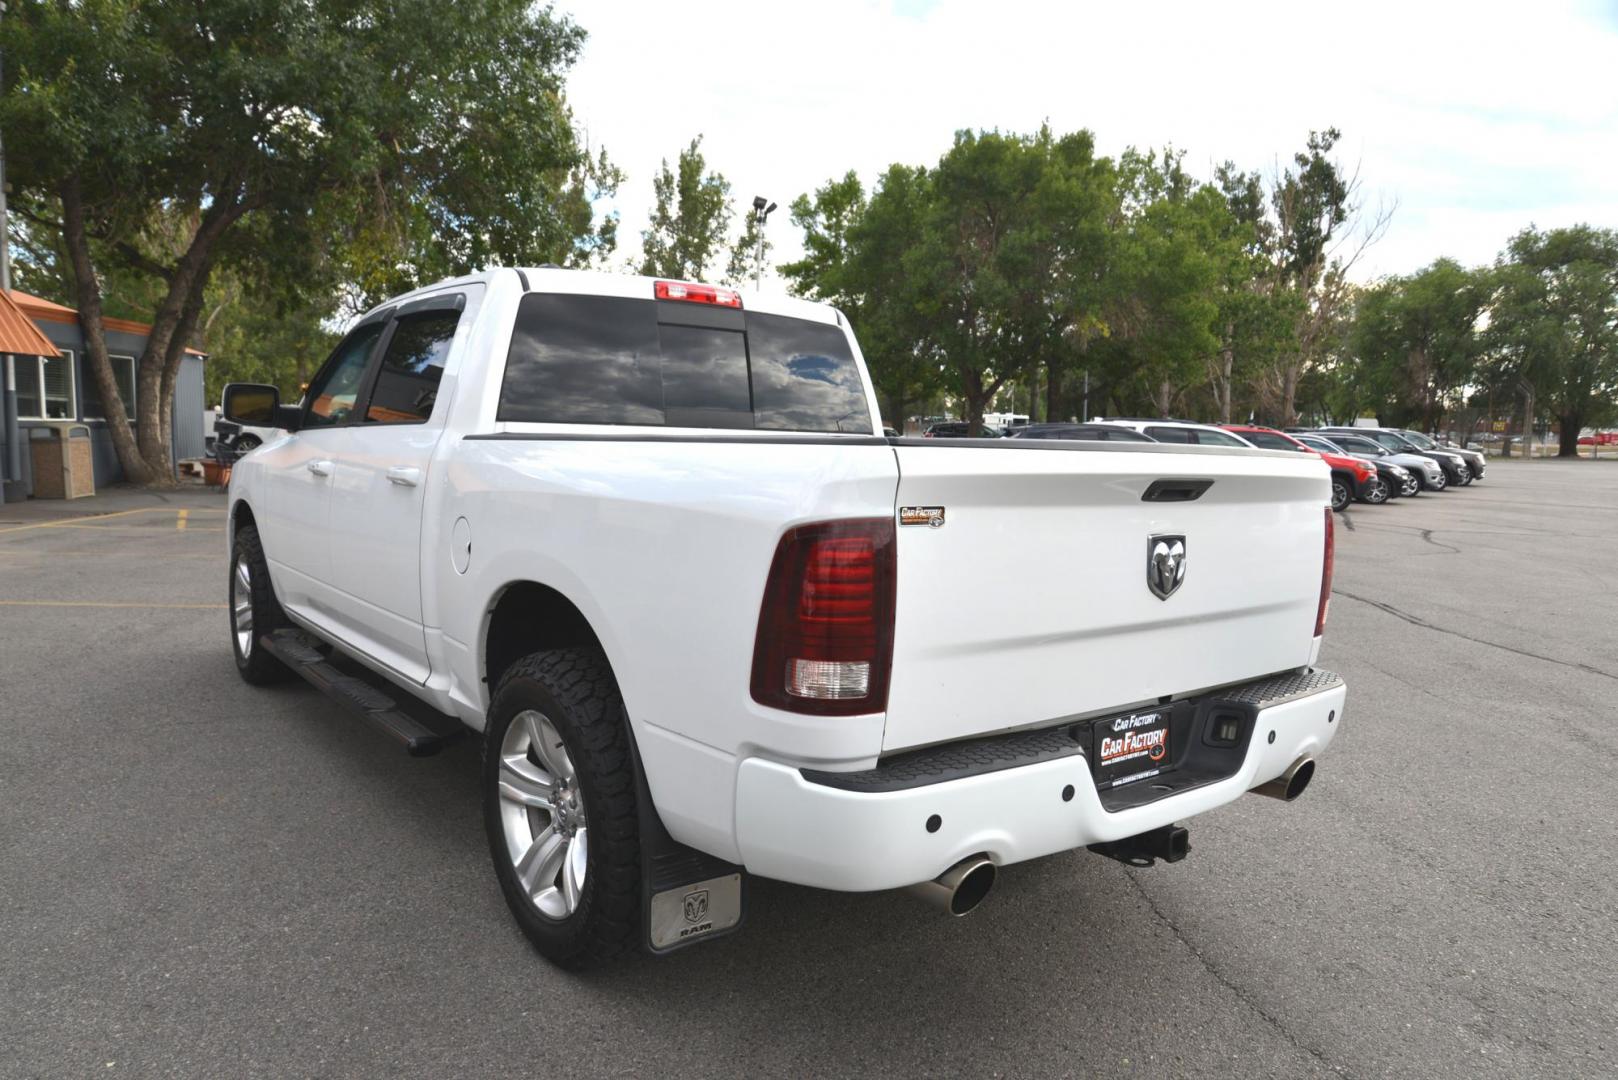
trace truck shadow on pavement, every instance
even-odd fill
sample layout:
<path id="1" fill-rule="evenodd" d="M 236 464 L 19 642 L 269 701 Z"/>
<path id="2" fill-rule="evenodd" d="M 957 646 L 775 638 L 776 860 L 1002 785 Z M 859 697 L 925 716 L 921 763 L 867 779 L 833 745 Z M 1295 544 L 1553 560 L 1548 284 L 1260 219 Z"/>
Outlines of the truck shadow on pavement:
<path id="1" fill-rule="evenodd" d="M 534 952 L 509 918 L 489 867 L 477 786 L 482 740 L 473 734 L 431 759 L 412 760 L 302 687 L 293 688 L 299 704 L 288 733 L 330 761 L 329 775 L 373 802 L 366 814 L 394 863 L 386 881 L 361 875 L 346 882 L 351 901 L 365 905 L 367 889 L 395 891 L 388 904 L 410 904 L 423 922 L 455 925 L 456 962 L 475 972 L 489 994 L 548 996 L 564 990 L 582 1008 L 604 1010 L 638 1032 L 637 1042 L 680 1049 L 668 1064 L 688 1059 L 692 1067 L 768 1053 L 757 1071 L 816 1072 L 953 1069 L 1062 1071 L 1080 1065 L 1108 1067 L 1152 1053 L 1166 1026 L 1205 1019 L 1229 1028 L 1231 1003 L 1210 970 L 1163 919 L 1131 876 L 1171 870 L 1131 871 L 1083 851 L 1005 868 L 987 902 L 966 919 L 949 918 L 900 893 L 842 894 L 752 878 L 745 926 L 732 936 L 659 958 L 642 955 L 579 974 L 552 967 Z M 1029 1028 L 1044 1030 L 1044 1063 L 1002 1059 L 1000 1047 L 1027 1046 Z M 408 879 L 417 873 L 432 880 L 429 890 Z"/>

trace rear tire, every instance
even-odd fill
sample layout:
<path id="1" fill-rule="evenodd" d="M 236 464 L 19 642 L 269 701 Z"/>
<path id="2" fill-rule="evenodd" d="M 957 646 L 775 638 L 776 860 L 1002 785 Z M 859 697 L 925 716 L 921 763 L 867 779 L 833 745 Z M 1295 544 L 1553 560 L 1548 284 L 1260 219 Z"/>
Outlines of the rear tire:
<path id="1" fill-rule="evenodd" d="M 636 791 L 626 718 L 616 682 L 603 654 L 597 648 L 539 651 L 514 662 L 501 678 L 487 720 L 483 774 L 485 828 L 500 889 L 519 927 L 543 956 L 561 966 L 580 967 L 620 957 L 638 947 L 641 935 L 639 838 Z"/>
<path id="2" fill-rule="evenodd" d="M 238 671 L 245 682 L 257 686 L 270 685 L 287 680 L 293 673 L 283 664 L 264 650 L 257 639 L 262 635 L 291 625 L 274 594 L 269 571 L 255 526 L 248 525 L 238 530 L 234 539 L 227 591 L 233 653 Z"/>

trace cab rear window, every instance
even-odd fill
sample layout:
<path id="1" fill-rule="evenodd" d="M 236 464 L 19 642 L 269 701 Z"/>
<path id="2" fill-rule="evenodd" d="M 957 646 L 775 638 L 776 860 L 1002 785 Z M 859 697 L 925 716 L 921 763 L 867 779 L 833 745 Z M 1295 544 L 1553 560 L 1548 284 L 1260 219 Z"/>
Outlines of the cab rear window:
<path id="1" fill-rule="evenodd" d="M 751 312 L 719 311 L 675 303 L 611 297 L 533 293 L 520 301 L 497 414 L 500 421 L 581 424 L 610 424 L 872 434 L 863 384 L 845 335 L 839 328 L 806 320 Z"/>

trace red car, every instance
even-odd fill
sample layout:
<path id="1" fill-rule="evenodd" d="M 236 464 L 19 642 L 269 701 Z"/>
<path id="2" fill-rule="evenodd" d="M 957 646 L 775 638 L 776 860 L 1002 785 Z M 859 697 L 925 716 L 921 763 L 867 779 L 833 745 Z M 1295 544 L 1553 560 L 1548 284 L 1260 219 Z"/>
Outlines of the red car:
<path id="1" fill-rule="evenodd" d="M 1386 501 L 1387 496 L 1386 485 L 1379 479 L 1375 466 L 1361 459 L 1326 453 L 1312 449 L 1286 433 L 1271 428 L 1248 425 L 1221 425 L 1224 429 L 1239 435 L 1261 448 L 1296 451 L 1315 455 L 1325 460 L 1331 470 L 1332 482 L 1332 508 L 1341 513 L 1356 498 L 1375 503 Z M 1380 498 L 1377 490 L 1381 487 Z"/>

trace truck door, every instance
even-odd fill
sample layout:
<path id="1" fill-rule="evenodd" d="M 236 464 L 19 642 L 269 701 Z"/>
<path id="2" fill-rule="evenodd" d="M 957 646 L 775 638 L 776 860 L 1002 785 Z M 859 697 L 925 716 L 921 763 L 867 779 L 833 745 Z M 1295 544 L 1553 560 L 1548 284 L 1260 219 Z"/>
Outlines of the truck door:
<path id="1" fill-rule="evenodd" d="M 283 440 L 272 441 L 254 454 L 264 470 L 267 511 L 256 516 L 279 598 L 287 609 L 321 626 L 330 621 L 326 613 L 331 569 L 327 533 L 331 492 L 340 442 L 377 344 L 387 325 L 386 318 L 370 320 L 354 328 L 341 342 L 316 375 L 305 394 L 300 428 Z"/>
<path id="2" fill-rule="evenodd" d="M 413 682 L 426 682 L 430 668 L 424 632 L 421 588 L 424 502 L 434 450 L 442 434 L 450 404 L 443 379 L 458 329 L 473 322 L 466 312 L 469 299 L 481 295 L 481 285 L 437 293 L 404 304 L 394 312 L 351 422 L 342 432 L 333 484 L 329 531 L 333 612 L 339 637 Z"/>

